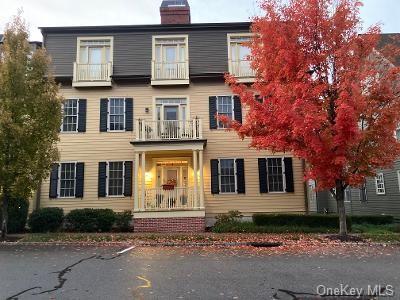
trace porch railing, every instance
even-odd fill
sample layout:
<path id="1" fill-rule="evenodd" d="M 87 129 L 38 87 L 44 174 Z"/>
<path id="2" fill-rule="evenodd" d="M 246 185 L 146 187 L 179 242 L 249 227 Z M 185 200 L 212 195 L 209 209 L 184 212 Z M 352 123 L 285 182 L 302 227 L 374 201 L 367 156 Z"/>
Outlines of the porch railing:
<path id="1" fill-rule="evenodd" d="M 159 62 L 152 60 L 152 80 L 184 80 L 189 79 L 189 66 L 188 61 L 176 62 L 171 63 L 169 62 Z"/>
<path id="2" fill-rule="evenodd" d="M 202 119 L 184 120 L 172 120 L 160 121 L 140 120 L 140 119 L 136 121 L 136 139 L 141 141 L 162 140 L 187 140 L 202 139 Z"/>
<path id="3" fill-rule="evenodd" d="M 144 207 L 145 211 L 170 210 L 187 210 L 199 208 L 196 199 L 199 199 L 199 197 L 195 197 L 194 188 L 190 187 L 176 187 L 170 190 L 166 190 L 161 187 L 159 188 L 153 188 L 145 190 L 145 200 Z"/>
<path id="4" fill-rule="evenodd" d="M 112 69 L 112 64 L 111 62 L 103 64 L 81 64 L 74 62 L 74 81 L 77 82 L 106 81 L 111 81 Z"/>
<path id="5" fill-rule="evenodd" d="M 255 76 L 255 73 L 253 69 L 251 69 L 251 62 L 247 60 L 232 60 L 230 61 L 231 69 L 231 74 L 237 77 L 242 78 L 251 78 Z"/>

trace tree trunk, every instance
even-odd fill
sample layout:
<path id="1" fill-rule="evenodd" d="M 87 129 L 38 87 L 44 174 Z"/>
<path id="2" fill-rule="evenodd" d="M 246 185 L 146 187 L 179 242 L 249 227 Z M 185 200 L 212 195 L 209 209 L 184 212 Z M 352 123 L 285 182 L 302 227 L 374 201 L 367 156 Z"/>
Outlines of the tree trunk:
<path id="1" fill-rule="evenodd" d="M 337 181 L 336 184 L 336 193 L 337 209 L 339 217 L 339 225 L 340 229 L 339 234 L 340 236 L 345 237 L 347 234 L 346 214 L 345 210 L 344 199 L 344 190 L 342 181 Z"/>
<path id="2" fill-rule="evenodd" d="M 9 199 L 8 192 L 4 191 L 3 195 L 2 204 L 2 215 L 1 234 L 1 238 L 4 239 L 6 238 L 7 233 L 8 215 L 8 203 Z"/>

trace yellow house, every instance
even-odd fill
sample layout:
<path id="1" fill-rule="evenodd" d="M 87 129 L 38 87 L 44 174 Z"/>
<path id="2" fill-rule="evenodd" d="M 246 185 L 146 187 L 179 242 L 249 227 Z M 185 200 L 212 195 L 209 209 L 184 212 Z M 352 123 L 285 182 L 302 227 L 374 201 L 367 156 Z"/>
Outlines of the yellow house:
<path id="1" fill-rule="evenodd" d="M 222 115 L 241 121 L 245 114 L 238 99 L 224 82 L 224 73 L 229 72 L 244 82 L 254 82 L 254 74 L 246 58 L 250 50 L 242 44 L 249 39 L 249 23 L 190 23 L 190 9 L 186 0 L 172 1 L 164 0 L 161 7 L 161 25 L 78 27 L 43 27 L 44 46 L 52 57 L 55 77 L 61 84 L 60 92 L 65 99 L 63 106 L 64 113 L 59 142 L 60 161 L 55 163 L 49 179 L 43 182 L 33 207 L 62 207 L 66 212 L 78 208 L 110 208 L 116 211 L 133 210 L 135 231 L 201 231 L 214 220 L 215 215 L 237 209 L 247 217 L 259 212 L 306 212 L 306 198 L 304 190 L 302 162 L 288 154 L 274 154 L 249 148 L 247 140 L 242 141 L 214 117 Z"/>

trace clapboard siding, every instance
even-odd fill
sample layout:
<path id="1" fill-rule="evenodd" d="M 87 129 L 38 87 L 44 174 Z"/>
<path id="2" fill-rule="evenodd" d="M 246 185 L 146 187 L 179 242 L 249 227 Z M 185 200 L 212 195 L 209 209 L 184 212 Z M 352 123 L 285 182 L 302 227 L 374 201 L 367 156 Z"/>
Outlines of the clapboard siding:
<path id="1" fill-rule="evenodd" d="M 74 88 L 64 88 L 60 91 L 64 97 L 77 97 L 87 99 L 87 129 L 86 133 L 68 134 L 61 134 L 59 145 L 61 160 L 73 160 L 85 163 L 84 199 L 49 199 L 49 180 L 44 181 L 41 191 L 41 207 L 62 207 L 67 211 L 75 208 L 94 207 L 111 208 L 117 211 L 133 209 L 133 197 L 111 198 L 98 198 L 97 192 L 98 168 L 98 162 L 115 160 L 122 161 L 134 161 L 134 147 L 129 143 L 134 139 L 135 132 L 115 133 L 99 132 L 99 121 L 100 99 L 113 96 L 119 96 L 132 97 L 134 106 L 134 118 L 151 120 L 153 115 L 152 100 L 154 96 L 189 96 L 190 112 L 191 118 L 198 117 L 203 120 L 203 137 L 208 140 L 207 146 L 204 152 L 204 185 L 206 214 L 211 215 L 226 212 L 230 210 L 238 210 L 247 215 L 257 212 L 305 212 L 305 203 L 302 164 L 298 159 L 293 159 L 294 179 L 294 193 L 269 194 L 260 194 L 259 190 L 258 167 L 258 158 L 272 155 L 266 151 L 257 151 L 248 147 L 249 140 L 241 141 L 235 133 L 222 130 L 209 130 L 208 98 L 213 95 L 226 95 L 231 93 L 228 87 L 221 83 L 208 84 L 198 83 L 187 87 L 164 89 L 156 89 L 146 85 L 122 86 L 114 85 L 112 89 L 92 89 L 78 90 Z M 217 158 L 244 158 L 246 193 L 235 195 L 212 195 L 210 189 L 210 160 Z M 175 152 L 159 156 L 161 157 L 174 156 L 191 158 L 192 154 Z M 147 156 L 147 170 L 151 169 L 151 154 Z M 150 108 L 150 113 L 145 113 L 145 107 Z"/>
<path id="2" fill-rule="evenodd" d="M 227 34 L 232 33 L 249 32 L 249 23 L 239 23 L 239 25 L 221 28 L 202 28 L 204 29 L 186 27 L 178 30 L 160 30 L 159 28 L 149 29 L 145 31 L 118 31 L 118 29 L 112 31 L 106 30 L 99 32 L 94 32 L 82 30 L 78 31 L 69 31 L 64 33 L 58 32 L 47 32 L 44 29 L 44 40 L 45 46 L 52 59 L 55 76 L 73 76 L 73 64 L 76 60 L 77 42 L 77 37 L 94 36 L 113 36 L 114 40 L 114 47 L 113 66 L 114 76 L 128 75 L 135 76 L 151 76 L 152 46 L 152 36 L 159 35 L 188 35 L 189 45 L 189 62 L 190 74 L 218 73 L 220 74 L 228 72 L 228 57 Z"/>
<path id="3" fill-rule="evenodd" d="M 351 188 L 351 201 L 346 203 L 346 209 L 348 213 L 361 215 L 384 214 L 393 215 L 400 218 L 400 193 L 399 182 L 397 172 L 400 168 L 400 160 L 397 160 L 392 169 L 387 169 L 383 170 L 385 183 L 386 193 L 385 195 L 377 195 L 376 193 L 375 178 L 368 178 L 366 187 L 367 189 L 367 201 L 360 201 L 360 191 L 356 188 Z M 319 204 L 324 204 L 329 212 L 336 212 L 336 201 L 331 197 L 326 196 L 323 198 L 318 198 Z"/>

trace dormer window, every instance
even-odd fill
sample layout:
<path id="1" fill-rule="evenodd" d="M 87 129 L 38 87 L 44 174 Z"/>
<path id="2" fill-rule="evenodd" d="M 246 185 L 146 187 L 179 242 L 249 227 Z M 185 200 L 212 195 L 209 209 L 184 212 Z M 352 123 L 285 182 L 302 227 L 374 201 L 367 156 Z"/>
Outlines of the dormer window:
<path id="1" fill-rule="evenodd" d="M 77 39 L 77 60 L 74 66 L 74 86 L 107 86 L 111 85 L 112 66 L 113 56 L 113 37 L 81 37 Z"/>
<path id="2" fill-rule="evenodd" d="M 251 41 L 252 34 L 247 34 L 228 34 L 228 47 L 229 69 L 229 73 L 233 75 L 243 82 L 248 81 L 254 81 L 254 72 L 251 68 L 251 64 L 248 58 L 251 53 L 250 48 L 245 44 Z"/>
<path id="3" fill-rule="evenodd" d="M 153 50 L 152 73 L 152 85 L 175 84 L 188 84 L 189 82 L 188 46 L 188 36 L 157 36 L 153 38 Z"/>

